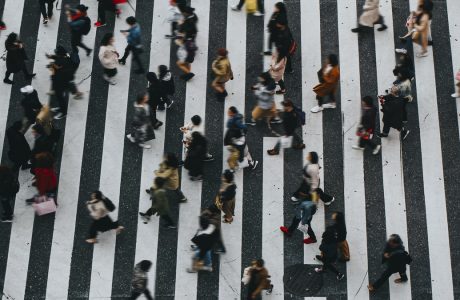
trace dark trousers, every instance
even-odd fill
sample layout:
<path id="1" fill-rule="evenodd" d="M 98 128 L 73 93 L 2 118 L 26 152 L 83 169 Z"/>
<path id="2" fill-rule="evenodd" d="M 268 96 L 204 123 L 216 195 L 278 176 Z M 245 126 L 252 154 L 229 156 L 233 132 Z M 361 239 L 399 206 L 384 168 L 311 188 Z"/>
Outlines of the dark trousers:
<path id="1" fill-rule="evenodd" d="M 292 73 L 292 57 L 289 53 L 287 56 L 286 67 L 286 72 L 290 73 L 291 71 Z"/>
<path id="2" fill-rule="evenodd" d="M 51 18 L 53 14 L 53 4 L 54 0 L 39 0 L 40 9 L 42 16 L 44 19 L 49 18 Z"/>
<path id="3" fill-rule="evenodd" d="M 337 276 L 339 273 L 339 272 L 333 263 L 334 262 L 330 262 L 326 260 L 324 261 L 323 262 L 323 271 L 326 271 L 328 269 L 335 273 Z"/>
<path id="4" fill-rule="evenodd" d="M 215 245 L 217 249 L 222 250 L 224 253 L 226 250 L 226 249 L 224 245 L 222 237 L 222 233 L 220 229 L 218 231 L 218 238 Z"/>
<path id="5" fill-rule="evenodd" d="M 301 136 L 297 133 L 297 130 L 292 133 L 293 140 L 292 142 L 292 146 L 295 146 L 303 144 L 303 140 Z M 281 142 L 279 139 L 274 148 L 275 151 L 279 152 L 279 151 L 281 147 Z"/>
<path id="6" fill-rule="evenodd" d="M 139 71 L 144 69 L 142 65 L 142 63 L 139 56 L 140 55 L 140 51 L 133 46 L 128 44 L 126 48 L 125 49 L 123 57 L 120 60 L 124 62 L 125 62 L 127 57 L 129 56 L 130 52 L 132 52 L 134 61 L 137 63 Z"/>
<path id="7" fill-rule="evenodd" d="M 288 229 L 288 232 L 291 234 L 298 228 L 299 224 L 301 221 L 302 220 L 298 218 L 294 216 L 294 217 L 291 224 Z M 312 229 L 310 222 L 308 222 L 307 225 L 308 225 L 308 229 L 307 233 L 309 236 L 311 238 L 315 240 L 316 240 L 316 236 L 313 230 Z"/>
<path id="8" fill-rule="evenodd" d="M 165 107 L 165 105 L 170 105 L 172 101 L 169 97 L 168 95 L 163 95 L 161 98 L 160 102 L 158 106 L 160 108 L 164 109 Z"/>
<path id="9" fill-rule="evenodd" d="M 273 45 L 275 42 L 275 33 L 269 33 L 268 42 L 268 50 L 271 51 L 273 47 Z"/>
<path id="10" fill-rule="evenodd" d="M 115 12 L 116 8 L 114 4 L 111 1 L 109 2 L 104 3 L 104 1 L 99 1 L 98 6 L 98 21 L 105 25 L 106 21 L 106 11 L 110 11 Z"/>
<path id="11" fill-rule="evenodd" d="M 327 203 L 328 202 L 329 202 L 334 198 L 328 194 L 325 193 L 321 188 L 317 188 L 316 191 L 319 197 L 322 201 Z"/>
<path id="12" fill-rule="evenodd" d="M 21 70 L 26 78 L 29 76 L 30 76 L 30 74 L 27 69 L 25 64 L 23 62 L 22 68 L 21 66 Z M 5 74 L 5 79 L 9 79 L 10 76 L 13 72 L 6 71 Z"/>
<path id="13" fill-rule="evenodd" d="M 94 220 L 90 227 L 89 232 L 89 238 L 92 239 L 97 237 L 97 233 L 100 232 L 104 232 L 110 230 L 115 229 L 119 227 L 118 221 L 113 221 L 108 215 L 98 220 Z"/>
<path id="14" fill-rule="evenodd" d="M 282 79 L 278 81 L 278 84 L 281 90 L 285 90 L 286 88 L 285 84 L 283 79 Z"/>
<path id="15" fill-rule="evenodd" d="M 116 68 L 112 69 L 108 69 L 104 68 L 103 73 L 104 71 L 104 74 L 111 78 L 115 76 L 116 76 L 117 72 L 117 69 Z"/>
<path id="16" fill-rule="evenodd" d="M 83 49 L 87 52 L 91 50 L 91 49 L 86 46 L 86 45 L 82 43 L 82 35 L 74 32 L 72 32 L 71 35 L 71 47 L 73 52 L 78 53 L 78 47 L 84 48 Z"/>
<path id="17" fill-rule="evenodd" d="M 360 136 L 359 142 L 359 146 L 363 148 L 366 148 L 364 147 L 368 146 L 372 149 L 375 149 L 376 145 L 369 137 L 369 139 L 365 139 L 361 137 Z"/>
<path id="18" fill-rule="evenodd" d="M 388 280 L 391 275 L 398 272 L 400 274 L 401 278 L 403 281 L 407 281 L 408 279 L 406 273 L 406 268 L 404 265 L 404 268 L 400 270 L 393 270 L 389 268 L 388 268 L 383 272 L 379 278 L 373 285 L 375 289 L 379 288 L 382 284 Z"/>
<path id="19" fill-rule="evenodd" d="M 139 292 L 133 291 L 132 290 L 130 299 L 136 299 L 143 293 L 148 300 L 153 300 L 153 296 L 152 298 L 150 291 L 147 289 L 146 288 L 143 292 Z"/>
<path id="20" fill-rule="evenodd" d="M 53 83 L 53 87 L 56 99 L 58 103 L 60 112 L 64 114 L 67 114 L 68 102 L 69 92 L 74 93 L 76 93 L 77 90 L 75 84 L 72 82 L 58 82 L 54 84 Z"/>
<path id="21" fill-rule="evenodd" d="M 3 208 L 3 216 L 7 218 L 9 218 L 13 216 L 13 210 L 11 204 L 11 198 L 9 197 L 0 197 L 0 201 Z"/>
<path id="22" fill-rule="evenodd" d="M 178 26 L 178 23 L 176 22 L 171 22 L 171 35 L 174 36 L 176 35 L 176 31 Z"/>
<path id="23" fill-rule="evenodd" d="M 259 12 L 264 13 L 264 1 L 262 0 L 257 0 L 257 4 L 258 10 Z M 240 9 L 241 9 L 245 2 L 245 0 L 240 0 L 237 6 L 239 10 Z"/>
<path id="24" fill-rule="evenodd" d="M 160 216 L 160 223 L 162 219 L 163 221 L 163 226 L 166 227 L 170 225 L 174 225 L 174 222 L 170 216 L 168 212 L 167 214 L 161 215 Z M 145 212 L 146 215 L 151 216 L 157 213 L 156 209 L 150 208 Z"/>
<path id="25" fill-rule="evenodd" d="M 324 103 L 324 99 L 326 96 L 316 96 L 316 98 L 318 102 L 318 106 L 322 106 L 325 102 Z M 328 96 L 330 101 L 328 102 L 334 103 L 336 102 L 334 92 L 331 93 L 327 95 Z"/>

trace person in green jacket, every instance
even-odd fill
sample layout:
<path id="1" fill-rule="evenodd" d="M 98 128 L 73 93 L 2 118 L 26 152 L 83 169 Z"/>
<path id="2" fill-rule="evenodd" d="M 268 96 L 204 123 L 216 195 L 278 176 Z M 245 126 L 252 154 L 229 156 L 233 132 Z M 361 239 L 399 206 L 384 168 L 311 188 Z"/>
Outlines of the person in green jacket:
<path id="1" fill-rule="evenodd" d="M 146 225 L 150 221 L 150 217 L 155 214 L 160 215 L 160 220 L 162 219 L 164 223 L 163 226 L 172 229 L 177 228 L 174 223 L 170 215 L 169 202 L 166 191 L 164 187 L 166 180 L 161 177 L 156 177 L 154 180 L 154 185 L 157 189 L 152 190 L 151 194 L 152 206 L 145 213 L 139 212 L 140 215 Z"/>

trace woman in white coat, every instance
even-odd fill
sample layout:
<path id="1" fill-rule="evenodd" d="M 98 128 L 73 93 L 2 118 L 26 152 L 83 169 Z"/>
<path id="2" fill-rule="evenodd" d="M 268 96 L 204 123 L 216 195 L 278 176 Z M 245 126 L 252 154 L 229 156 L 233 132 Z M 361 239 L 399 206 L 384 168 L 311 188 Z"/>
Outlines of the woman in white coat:
<path id="1" fill-rule="evenodd" d="M 366 28 L 373 28 L 375 24 L 379 24 L 382 26 L 377 31 L 382 31 L 388 28 L 384 23 L 384 18 L 380 15 L 379 10 L 379 0 L 366 0 L 363 8 L 363 12 L 360 17 L 357 28 L 352 29 L 352 33 L 353 32 L 357 33 L 362 31 Z"/>
<path id="2" fill-rule="evenodd" d="M 119 54 L 116 50 L 114 46 L 114 37 L 113 33 L 108 33 L 102 38 L 101 45 L 98 56 L 102 66 L 103 66 L 104 70 L 103 78 L 110 84 L 115 85 L 116 83 L 115 76 L 117 73 L 118 60 Z"/>

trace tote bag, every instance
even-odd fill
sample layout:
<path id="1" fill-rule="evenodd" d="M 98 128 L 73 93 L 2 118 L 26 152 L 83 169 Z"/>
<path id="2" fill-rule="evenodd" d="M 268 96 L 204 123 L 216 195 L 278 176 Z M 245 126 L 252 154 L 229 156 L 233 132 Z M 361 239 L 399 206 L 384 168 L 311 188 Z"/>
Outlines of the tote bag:
<path id="1" fill-rule="evenodd" d="M 292 146 L 293 138 L 293 137 L 294 136 L 282 136 L 280 140 L 281 147 L 284 149 L 293 147 Z"/>
<path id="2" fill-rule="evenodd" d="M 55 212 L 57 208 L 55 203 L 54 198 L 49 197 L 45 196 L 35 197 L 35 203 L 31 204 L 34 208 L 37 215 L 40 216 Z"/>

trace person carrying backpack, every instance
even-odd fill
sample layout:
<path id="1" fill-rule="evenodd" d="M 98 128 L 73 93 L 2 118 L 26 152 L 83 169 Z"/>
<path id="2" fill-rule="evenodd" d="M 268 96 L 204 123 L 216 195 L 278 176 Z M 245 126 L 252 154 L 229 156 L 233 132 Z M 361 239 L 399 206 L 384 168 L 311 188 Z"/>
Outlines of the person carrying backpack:
<path id="1" fill-rule="evenodd" d="M 300 150 L 305 148 L 305 144 L 304 144 L 301 136 L 296 132 L 297 128 L 301 128 L 302 123 L 306 119 L 302 118 L 302 112 L 294 108 L 294 105 L 291 100 L 287 99 L 282 102 L 282 104 L 284 107 L 283 121 L 284 133 L 284 138 L 292 137 L 292 148 Z M 281 139 L 279 139 L 274 148 L 266 151 L 270 155 L 278 155 L 281 147 Z"/>
<path id="2" fill-rule="evenodd" d="M 373 283 L 368 285 L 369 292 L 373 292 L 386 282 L 392 274 L 396 273 L 400 273 L 400 277 L 394 280 L 395 283 L 403 283 L 408 281 L 408 278 L 406 274 L 406 266 L 412 262 L 412 259 L 407 251 L 406 252 L 401 237 L 397 234 L 391 234 L 386 244 L 382 258 L 382 264 L 386 264 L 386 269 L 381 275 L 378 280 Z"/>
<path id="3" fill-rule="evenodd" d="M 117 234 L 121 233 L 124 227 L 119 225 L 118 221 L 114 221 L 110 218 L 109 213 L 115 210 L 115 206 L 110 199 L 106 198 L 100 191 L 96 191 L 91 194 L 91 199 L 86 202 L 87 207 L 89 211 L 90 215 L 93 220 L 89 230 L 89 235 L 85 242 L 92 244 L 97 243 L 96 237 L 98 232 L 103 232 L 114 229 Z"/>
<path id="4" fill-rule="evenodd" d="M 88 48 L 85 44 L 82 43 L 82 36 L 88 34 L 91 28 L 91 21 L 87 15 L 87 9 L 89 8 L 84 5 L 80 4 L 74 9 L 66 8 L 66 14 L 68 18 L 68 23 L 70 27 L 71 35 L 71 44 L 73 52 L 78 53 L 78 47 L 82 48 L 86 51 L 86 55 L 90 56 L 92 49 Z"/>

